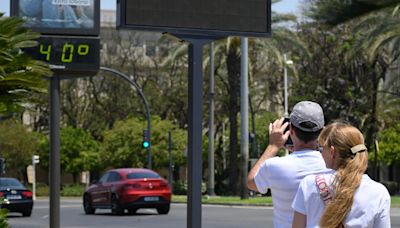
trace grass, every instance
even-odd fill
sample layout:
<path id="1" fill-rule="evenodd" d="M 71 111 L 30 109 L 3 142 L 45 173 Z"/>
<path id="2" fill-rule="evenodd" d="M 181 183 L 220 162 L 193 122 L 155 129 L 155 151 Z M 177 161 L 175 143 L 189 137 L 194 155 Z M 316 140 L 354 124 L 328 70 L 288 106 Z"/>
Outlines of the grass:
<path id="1" fill-rule="evenodd" d="M 400 196 L 392 196 L 391 199 L 391 207 L 400 207 Z"/>
<path id="2" fill-rule="evenodd" d="M 211 197 L 207 196 L 203 196 L 202 199 L 202 203 L 211 204 L 219 204 L 240 205 L 258 205 L 271 206 L 272 204 L 272 198 L 270 197 L 249 197 L 248 199 L 242 200 L 238 197 L 234 196 L 217 196 Z M 184 195 L 173 195 L 172 200 L 173 202 L 186 203 L 188 198 Z"/>
<path id="3" fill-rule="evenodd" d="M 203 196 L 202 199 L 202 203 L 209 204 L 218 204 L 239 205 L 251 205 L 268 206 L 272 206 L 272 198 L 270 197 L 249 197 L 251 198 L 245 200 L 241 200 L 240 197 L 228 196 L 217 196 L 213 197 Z M 173 195 L 172 200 L 173 202 L 180 203 L 186 203 L 188 198 L 184 195 Z M 392 196 L 391 199 L 391 207 L 400 207 L 400 196 Z"/>

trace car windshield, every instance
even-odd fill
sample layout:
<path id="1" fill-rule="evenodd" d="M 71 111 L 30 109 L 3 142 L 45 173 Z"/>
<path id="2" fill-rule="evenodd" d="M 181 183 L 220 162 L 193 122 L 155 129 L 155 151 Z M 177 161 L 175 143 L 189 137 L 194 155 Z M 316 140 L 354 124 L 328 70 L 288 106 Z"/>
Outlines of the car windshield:
<path id="1" fill-rule="evenodd" d="M 127 176 L 128 179 L 135 179 L 152 178 L 160 178 L 160 177 L 157 173 L 145 172 L 136 172 L 132 173 L 128 173 Z"/>
<path id="2" fill-rule="evenodd" d="M 3 189 L 7 188 L 20 189 L 25 189 L 25 188 L 18 180 L 10 178 L 0 178 L 0 188 Z"/>

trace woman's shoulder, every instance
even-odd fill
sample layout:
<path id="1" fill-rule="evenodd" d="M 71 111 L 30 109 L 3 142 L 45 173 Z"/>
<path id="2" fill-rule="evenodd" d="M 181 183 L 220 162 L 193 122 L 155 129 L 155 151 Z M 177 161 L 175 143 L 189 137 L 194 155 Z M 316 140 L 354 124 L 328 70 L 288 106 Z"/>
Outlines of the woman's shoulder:
<path id="1" fill-rule="evenodd" d="M 386 187 L 382 184 L 378 182 L 373 180 L 366 174 L 364 174 L 362 178 L 361 186 L 367 190 L 368 190 L 369 194 L 373 193 L 375 192 L 377 196 L 383 197 L 390 198 L 390 196 L 388 191 Z"/>

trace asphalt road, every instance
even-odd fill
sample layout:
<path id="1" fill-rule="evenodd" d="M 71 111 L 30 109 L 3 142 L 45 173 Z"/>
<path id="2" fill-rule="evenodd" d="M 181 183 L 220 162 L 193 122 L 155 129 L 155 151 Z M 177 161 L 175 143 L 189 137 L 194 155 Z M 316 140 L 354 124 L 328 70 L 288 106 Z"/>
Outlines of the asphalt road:
<path id="1" fill-rule="evenodd" d="M 186 228 L 186 204 L 173 204 L 168 215 L 158 215 L 155 209 L 141 209 L 134 215 L 113 216 L 109 210 L 96 210 L 96 215 L 85 215 L 82 206 L 81 200 L 75 199 L 63 199 L 61 202 L 61 217 L 60 226 L 71 228 L 85 227 L 87 228 L 91 227 L 95 228 L 105 227 L 109 228 L 116 227 L 143 228 Z M 246 227 L 259 228 L 272 227 L 272 208 L 260 207 L 233 207 L 204 205 L 202 211 L 202 227 L 217 228 L 241 228 Z M 31 217 L 22 217 L 17 213 L 10 213 L 8 219 L 13 228 L 30 228 L 49 227 L 49 204 L 48 200 L 36 200 L 34 207 L 33 212 Z"/>
<path id="2" fill-rule="evenodd" d="M 172 204 L 169 215 L 158 215 L 156 211 L 151 209 L 140 209 L 136 215 L 131 215 L 115 216 L 110 213 L 110 210 L 97 210 L 95 215 L 85 215 L 83 211 L 82 204 L 80 199 L 63 199 L 61 202 L 61 227 L 74 228 L 84 227 L 88 228 L 115 227 L 144 228 L 152 227 L 153 228 L 186 228 L 186 204 Z M 273 209 L 270 207 L 253 207 L 231 206 L 203 205 L 202 214 L 202 228 L 243 228 L 247 227 L 256 228 L 263 228 L 272 227 L 272 217 Z M 13 228 L 34 228 L 49 227 L 49 204 L 48 200 L 41 199 L 36 201 L 33 212 L 31 217 L 21 217 L 21 215 L 16 213 L 10 213 L 8 219 Z M 392 227 L 400 227 L 400 208 L 392 208 L 391 213 L 392 223 Z"/>

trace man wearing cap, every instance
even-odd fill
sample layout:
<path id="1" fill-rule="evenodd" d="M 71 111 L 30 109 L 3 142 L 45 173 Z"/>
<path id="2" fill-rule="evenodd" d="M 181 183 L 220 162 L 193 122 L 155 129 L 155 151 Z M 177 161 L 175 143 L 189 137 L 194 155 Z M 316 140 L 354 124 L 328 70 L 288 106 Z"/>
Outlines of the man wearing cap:
<path id="1" fill-rule="evenodd" d="M 324 126 L 324 116 L 323 111 L 320 105 L 314 102 L 308 101 L 302 101 L 295 105 L 290 115 L 290 131 L 284 132 L 289 123 L 283 123 L 285 118 L 281 118 L 269 124 L 269 144 L 262 155 L 249 173 L 247 181 L 247 188 L 265 194 L 270 187 L 274 208 L 274 228 L 291 227 L 294 213 L 291 205 L 301 180 L 308 175 L 321 172 L 325 170 L 326 166 L 321 154 L 317 149 L 319 145 L 317 141 L 319 134 Z M 277 153 L 284 145 L 290 134 L 293 144 L 293 152 L 287 156 L 283 157 L 276 157 Z"/>

